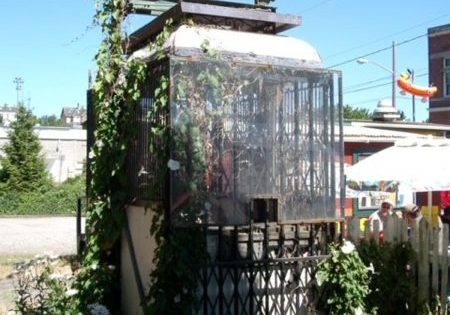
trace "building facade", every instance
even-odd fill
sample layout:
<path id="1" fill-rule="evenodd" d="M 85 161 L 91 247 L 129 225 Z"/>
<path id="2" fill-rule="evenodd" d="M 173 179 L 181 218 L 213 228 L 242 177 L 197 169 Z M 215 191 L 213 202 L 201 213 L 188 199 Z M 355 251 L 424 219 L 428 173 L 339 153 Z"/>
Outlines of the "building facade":
<path id="1" fill-rule="evenodd" d="M 60 117 L 67 126 L 75 127 L 79 127 L 82 126 L 85 121 L 86 121 L 87 115 L 86 109 L 78 104 L 76 107 L 63 107 L 61 114 L 61 117 Z"/>
<path id="2" fill-rule="evenodd" d="M 430 99 L 429 106 L 429 120 L 431 123 L 446 124 L 450 124 L 450 24 L 446 24 L 428 29 L 428 46 L 429 68 L 429 82 L 438 88 L 437 93 Z"/>
<path id="3" fill-rule="evenodd" d="M 48 172 L 55 183 L 61 183 L 68 179 L 76 176 L 82 174 L 86 157 L 86 130 L 78 128 L 54 127 L 35 127 L 34 130 L 38 136 L 42 146 L 42 154 L 47 167 Z M 0 149 L 9 141 L 8 134 L 10 129 L 2 126 L 0 129 Z"/>
<path id="4" fill-rule="evenodd" d="M 1 125 L 6 127 L 10 126 L 10 124 L 16 120 L 16 116 L 17 114 L 18 108 L 13 106 L 9 106 L 5 104 L 1 108 L 0 106 Z"/>

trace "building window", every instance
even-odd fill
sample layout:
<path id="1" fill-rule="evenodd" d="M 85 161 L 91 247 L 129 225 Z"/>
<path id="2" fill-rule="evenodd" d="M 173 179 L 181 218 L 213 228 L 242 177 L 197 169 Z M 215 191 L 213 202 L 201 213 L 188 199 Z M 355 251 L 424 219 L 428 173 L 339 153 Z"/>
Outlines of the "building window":
<path id="1" fill-rule="evenodd" d="M 450 58 L 444 58 L 444 96 L 446 97 L 450 97 Z"/>

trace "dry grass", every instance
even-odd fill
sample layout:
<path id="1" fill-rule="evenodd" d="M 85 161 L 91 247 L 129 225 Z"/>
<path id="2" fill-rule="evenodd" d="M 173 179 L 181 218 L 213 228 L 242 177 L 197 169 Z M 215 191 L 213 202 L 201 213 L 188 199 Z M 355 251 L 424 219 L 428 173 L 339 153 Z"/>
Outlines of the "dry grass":
<path id="1" fill-rule="evenodd" d="M 14 305 L 14 290 L 12 278 L 11 276 L 15 268 L 16 264 L 21 263 L 19 262 L 27 261 L 33 258 L 33 256 L 0 256 L 0 315 L 7 315 L 9 311 L 13 309 Z"/>
<path id="2" fill-rule="evenodd" d="M 2 280 L 8 278 L 12 273 L 13 272 L 16 265 L 17 264 L 22 262 L 27 261 L 33 258 L 33 256 L 28 256 L 25 255 L 21 256 L 0 256 L 0 280 Z"/>
<path id="3" fill-rule="evenodd" d="M 0 315 L 7 315 L 9 311 L 14 308 L 14 298 L 15 298 L 13 277 L 12 276 L 16 266 L 17 265 L 24 262 L 28 262 L 34 258 L 34 256 L 0 256 Z M 53 266 L 56 273 L 66 274 L 71 272 L 71 271 L 74 266 L 74 262 L 73 257 L 61 257 L 58 263 Z"/>

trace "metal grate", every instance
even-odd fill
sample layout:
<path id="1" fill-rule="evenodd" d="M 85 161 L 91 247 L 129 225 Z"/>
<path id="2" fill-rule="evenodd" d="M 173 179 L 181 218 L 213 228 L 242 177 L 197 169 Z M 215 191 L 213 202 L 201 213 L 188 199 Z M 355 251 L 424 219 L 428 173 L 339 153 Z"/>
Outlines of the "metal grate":
<path id="1" fill-rule="evenodd" d="M 189 202 L 199 210 L 198 218 L 206 211 L 209 224 L 248 224 L 250 220 L 250 205 L 254 199 L 268 198 L 278 200 L 277 221 L 282 222 L 305 220 L 330 220 L 339 216 L 336 210 L 335 166 L 340 162 L 334 128 L 338 127 L 338 118 L 335 114 L 334 96 L 337 92 L 334 88 L 338 75 L 333 72 L 237 64 L 222 61 L 177 59 L 171 58 L 172 93 L 171 98 L 171 126 L 173 141 L 171 159 L 179 162 L 180 168 L 170 174 L 172 220 L 182 222 Z M 192 182 L 201 193 L 194 196 L 192 192 Z"/>
<path id="2" fill-rule="evenodd" d="M 167 66 L 163 64 L 158 65 L 154 65 L 149 69 L 144 87 L 142 91 L 142 96 L 139 104 L 136 108 L 134 123 L 132 127 L 138 130 L 136 138 L 130 146 L 128 157 L 127 171 L 132 200 L 162 200 L 165 187 L 164 181 L 161 180 L 165 178 L 164 172 L 163 161 L 158 161 L 150 151 L 149 140 L 160 142 L 161 140 L 151 133 L 152 124 L 156 122 L 151 122 L 149 116 L 149 112 L 154 106 L 155 100 L 154 96 L 155 90 L 159 85 L 159 81 L 162 75 L 166 72 Z M 162 120 L 159 124 L 167 124 L 168 112 L 162 112 L 157 114 Z"/>
<path id="3" fill-rule="evenodd" d="M 315 280 L 315 274 L 318 263 L 327 257 L 326 246 L 335 236 L 336 230 L 334 224 L 327 224 L 315 225 L 293 225 L 251 226 L 257 232 L 253 233 L 242 228 L 232 227 L 210 227 L 207 234 L 207 248 L 210 260 L 208 264 L 202 271 L 199 291 L 200 305 L 195 314 L 213 315 L 218 314 L 240 315 L 247 314 L 287 315 L 302 314 L 315 314 L 315 309 L 319 294 Z"/>

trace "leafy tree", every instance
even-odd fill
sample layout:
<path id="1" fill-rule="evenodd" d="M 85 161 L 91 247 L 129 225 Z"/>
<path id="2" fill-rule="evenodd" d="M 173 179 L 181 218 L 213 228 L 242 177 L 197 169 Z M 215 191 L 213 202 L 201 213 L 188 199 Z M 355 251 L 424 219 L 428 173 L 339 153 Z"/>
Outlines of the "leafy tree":
<path id="1" fill-rule="evenodd" d="M 372 119 L 372 115 L 369 111 L 368 109 L 362 108 L 355 108 L 349 105 L 346 105 L 343 107 L 344 119 L 353 120 L 357 119 L 360 120 L 370 120 Z"/>
<path id="2" fill-rule="evenodd" d="M 33 127 L 37 121 L 25 107 L 19 106 L 15 122 L 11 122 L 11 130 L 8 135 L 9 137 L 9 142 L 3 146 L 5 156 L 1 158 L 1 162 L 3 175 L 2 177 L 6 182 L 6 188 L 13 191 L 31 191 L 48 187 L 50 183 L 50 179 L 42 156 L 40 152 L 42 148 L 37 135 L 33 131 Z"/>
<path id="3" fill-rule="evenodd" d="M 41 117 L 38 119 L 38 123 L 42 126 L 66 126 L 65 121 L 60 118 L 57 118 L 56 115 L 52 114 L 54 115 L 45 115 Z"/>

